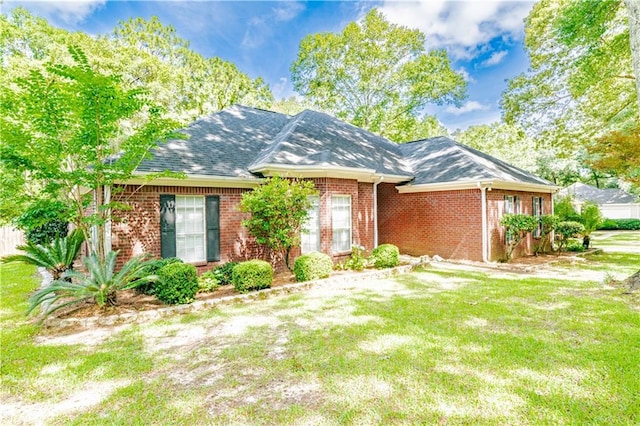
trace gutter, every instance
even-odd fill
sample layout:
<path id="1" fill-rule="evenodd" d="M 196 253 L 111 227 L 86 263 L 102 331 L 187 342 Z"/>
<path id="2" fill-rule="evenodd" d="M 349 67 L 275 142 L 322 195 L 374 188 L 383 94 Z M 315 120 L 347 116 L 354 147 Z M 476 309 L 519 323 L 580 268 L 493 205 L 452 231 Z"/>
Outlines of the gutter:
<path id="1" fill-rule="evenodd" d="M 488 239 L 487 207 L 487 196 L 486 194 L 487 188 L 490 192 L 492 183 L 483 183 L 479 181 L 476 186 L 481 190 L 481 212 L 482 244 L 482 258 L 483 262 L 488 263 L 488 250 L 489 246 Z"/>

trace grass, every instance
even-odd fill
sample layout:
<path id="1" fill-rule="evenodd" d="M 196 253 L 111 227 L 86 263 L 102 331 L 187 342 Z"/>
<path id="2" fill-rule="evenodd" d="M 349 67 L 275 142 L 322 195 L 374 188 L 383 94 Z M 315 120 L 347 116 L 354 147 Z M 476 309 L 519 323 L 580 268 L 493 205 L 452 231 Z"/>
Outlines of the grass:
<path id="1" fill-rule="evenodd" d="M 40 331 L 23 317 L 26 296 L 36 287 L 32 269 L 19 264 L 2 265 L 2 399 L 10 405 L 35 410 L 49 407 L 41 422 L 55 424 L 403 424 L 634 424 L 640 423 L 640 382 L 637 378 L 640 341 L 640 308 L 635 301 L 597 280 L 578 280 L 573 273 L 559 273 L 551 279 L 524 275 L 426 269 L 389 280 L 366 283 L 357 290 L 334 288 L 222 307 L 212 311 L 77 338 Z M 585 265 L 570 265 L 559 269 L 626 274 L 640 263 L 640 255 L 607 253 L 589 257 Z M 88 403 L 65 406 L 80 394 Z"/>

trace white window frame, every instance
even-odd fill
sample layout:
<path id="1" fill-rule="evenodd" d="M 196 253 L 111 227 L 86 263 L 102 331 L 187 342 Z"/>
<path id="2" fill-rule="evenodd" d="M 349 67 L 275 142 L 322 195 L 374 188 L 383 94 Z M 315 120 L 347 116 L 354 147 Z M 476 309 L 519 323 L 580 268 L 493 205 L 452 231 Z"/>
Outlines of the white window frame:
<path id="1" fill-rule="evenodd" d="M 332 230 L 332 251 L 334 254 L 347 252 L 351 252 L 352 242 L 352 200 L 350 195 L 332 195 L 331 200 Z M 343 201 L 348 199 L 348 227 L 337 227 L 338 218 L 337 217 L 337 207 L 344 207 L 344 204 L 340 205 L 338 201 L 339 200 Z M 338 246 L 340 240 L 336 236 L 336 232 L 343 232 L 348 229 L 349 235 L 347 246 Z"/>
<path id="2" fill-rule="evenodd" d="M 303 225 L 301 235 L 301 252 L 304 254 L 316 251 L 321 251 L 321 237 L 320 196 L 310 196 L 309 199 L 311 206 L 309 210 L 309 217 L 306 223 Z"/>
<path id="3" fill-rule="evenodd" d="M 542 225 L 541 218 L 544 213 L 544 206 L 543 197 L 533 196 L 532 199 L 532 215 L 536 218 L 538 225 L 536 229 L 532 232 L 533 238 L 541 238 L 542 230 Z"/>
<path id="4" fill-rule="evenodd" d="M 189 263 L 206 262 L 207 254 L 206 206 L 205 196 L 175 195 L 176 207 L 176 256 L 184 261 Z M 202 223 L 196 224 L 190 229 L 186 226 L 188 218 L 187 215 L 196 213 L 198 209 L 201 211 Z M 189 238 L 200 236 L 202 244 L 200 250 L 189 250 L 187 247 L 187 242 Z M 187 201 L 195 201 L 192 203 L 187 204 Z"/>
<path id="5" fill-rule="evenodd" d="M 504 214 L 518 214 L 521 212 L 520 205 L 520 196 L 506 195 L 504 197 Z"/>

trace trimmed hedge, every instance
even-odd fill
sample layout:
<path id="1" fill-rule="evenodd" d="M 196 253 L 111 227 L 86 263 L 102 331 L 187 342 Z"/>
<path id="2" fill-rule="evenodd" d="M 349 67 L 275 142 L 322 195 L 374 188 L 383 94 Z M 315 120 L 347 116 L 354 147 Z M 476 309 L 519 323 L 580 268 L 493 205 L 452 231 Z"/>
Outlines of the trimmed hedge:
<path id="1" fill-rule="evenodd" d="M 235 290 L 242 293 L 261 289 L 270 288 L 273 281 L 274 273 L 273 269 L 268 262 L 260 260 L 251 260 L 237 264 L 233 269 L 232 278 Z"/>
<path id="2" fill-rule="evenodd" d="M 304 254 L 296 259 L 294 265 L 293 272 L 298 282 L 320 279 L 329 277 L 333 269 L 333 263 L 330 256 L 319 252 L 310 252 L 312 253 Z"/>
<path id="3" fill-rule="evenodd" d="M 640 230 L 640 219 L 605 219 L 603 222 L 597 229 L 602 230 Z"/>
<path id="4" fill-rule="evenodd" d="M 165 266 L 170 264 L 179 263 L 184 263 L 181 259 L 174 257 L 170 258 L 163 258 L 155 260 L 149 261 L 146 266 L 144 271 L 144 275 L 159 275 L 160 270 Z M 141 285 L 135 288 L 137 292 L 142 293 L 149 295 L 155 295 L 155 284 L 154 280 L 149 282 Z"/>
<path id="5" fill-rule="evenodd" d="M 173 263 L 162 267 L 159 272 L 159 279 L 155 286 L 155 293 L 157 298 L 167 304 L 185 304 L 193 301 L 199 288 L 197 271 L 194 265 L 179 263 Z"/>
<path id="6" fill-rule="evenodd" d="M 374 261 L 374 266 L 379 269 L 390 268 L 394 267 L 399 265 L 399 251 L 398 247 L 392 244 L 382 244 L 374 249 L 372 253 L 372 257 Z"/>

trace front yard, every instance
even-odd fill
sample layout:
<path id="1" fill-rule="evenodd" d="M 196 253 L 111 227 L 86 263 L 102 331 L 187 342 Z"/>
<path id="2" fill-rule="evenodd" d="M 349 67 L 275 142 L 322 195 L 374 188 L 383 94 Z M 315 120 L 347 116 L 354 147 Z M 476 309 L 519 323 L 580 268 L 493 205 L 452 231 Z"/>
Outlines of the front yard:
<path id="1" fill-rule="evenodd" d="M 1 265 L 2 377 L 0 420 L 3 424 L 378 424 L 640 424 L 640 302 L 637 294 L 627 295 L 612 280 L 625 277 L 640 268 L 640 252 L 630 253 L 604 253 L 576 262 L 513 271 L 443 263 L 394 279 L 336 286 L 320 286 L 306 292 L 216 308 L 210 311 L 142 325 L 130 325 L 64 334 L 43 330 L 25 321 L 26 297 L 38 284 L 32 268 L 17 264 Z"/>

